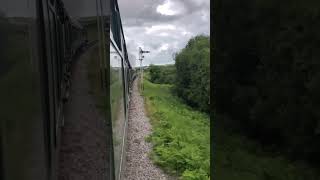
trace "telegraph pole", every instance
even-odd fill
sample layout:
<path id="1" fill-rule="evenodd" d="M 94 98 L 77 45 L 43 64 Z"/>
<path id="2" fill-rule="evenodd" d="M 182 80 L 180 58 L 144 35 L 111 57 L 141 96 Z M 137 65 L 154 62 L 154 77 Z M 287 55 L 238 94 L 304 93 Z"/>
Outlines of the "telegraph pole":
<path id="1" fill-rule="evenodd" d="M 150 53 L 150 51 L 145 51 L 140 48 L 142 47 L 139 47 L 139 53 L 140 67 L 140 88 L 142 92 L 143 88 L 143 72 L 142 61 L 144 57 L 144 55 L 142 54 L 146 53 Z"/>

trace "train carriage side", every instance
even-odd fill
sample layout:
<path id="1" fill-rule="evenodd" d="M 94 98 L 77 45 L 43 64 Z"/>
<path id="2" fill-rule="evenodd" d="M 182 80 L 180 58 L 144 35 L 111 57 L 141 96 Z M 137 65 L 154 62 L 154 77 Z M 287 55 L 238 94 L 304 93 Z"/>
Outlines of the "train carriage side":
<path id="1" fill-rule="evenodd" d="M 118 5 L 116 0 L 111 0 L 111 6 L 110 39 L 110 75 L 111 80 L 110 87 L 111 107 L 113 135 L 114 161 L 114 169 L 117 180 L 120 180 L 123 174 L 125 161 L 125 156 L 127 127 L 129 104 L 129 92 L 130 86 L 131 76 L 130 72 L 132 68 L 128 57 L 125 40 L 123 32 L 121 19 Z"/>
<path id="2" fill-rule="evenodd" d="M 14 5 L 15 0 L 0 4 L 0 36 L 5 46 L 0 45 L 0 56 L 3 60 L 0 64 L 0 83 L 4 86 L 0 90 L 1 102 L 6 104 L 5 109 L 1 110 L 0 117 L 1 121 L 0 132 L 1 137 L 0 142 L 0 172 L 4 180 L 27 179 L 57 179 L 57 166 L 59 154 L 59 134 L 64 118 L 63 105 L 68 96 L 70 85 L 70 76 L 71 66 L 76 54 L 82 50 L 90 42 L 95 53 L 87 54 L 91 60 L 99 65 L 99 70 L 106 75 L 101 77 L 101 82 L 111 82 L 107 85 L 110 90 L 106 89 L 105 83 L 101 83 L 101 91 L 107 92 L 110 103 L 110 117 L 106 116 L 106 121 L 112 123 L 113 157 L 114 165 L 109 165 L 114 168 L 110 174 L 109 179 L 113 179 L 113 173 L 116 179 L 120 179 L 124 166 L 125 158 L 124 154 L 129 102 L 129 91 L 133 77 L 133 71 L 127 54 L 126 45 L 123 33 L 118 5 L 115 0 L 111 0 L 111 9 L 110 30 L 107 26 L 109 11 L 108 7 L 109 1 L 105 0 L 100 1 L 82 0 L 76 1 L 80 6 L 74 6 L 74 0 L 23 0 L 25 5 L 20 7 L 22 12 L 26 12 L 22 17 L 16 18 L 6 9 L 7 3 Z M 108 46 L 106 39 L 108 33 L 110 37 L 110 43 Z M 110 46 L 110 54 L 105 54 Z M 18 108 L 20 113 L 15 113 Z M 110 65 L 110 71 L 106 70 Z"/>
<path id="3" fill-rule="evenodd" d="M 0 64 L 0 95 L 1 103 L 6 105 L 0 110 L 0 169 L 1 179 L 7 180 L 30 179 L 57 179 L 57 170 L 59 130 L 63 119 L 63 100 L 67 87 L 66 75 L 75 52 L 87 37 L 82 25 L 72 20 L 70 14 L 79 17 L 85 11 L 93 11 L 83 4 L 88 4 L 95 8 L 101 6 L 90 0 L 79 0 L 78 12 L 71 11 L 70 6 L 75 2 L 70 0 L 25 0 L 19 1 L 13 0 L 0 2 L 0 34 L 1 40 L 0 47 L 0 56 L 2 60 Z M 91 13 L 89 18 L 92 23 L 93 34 L 101 33 L 95 19 L 107 18 L 101 16 L 102 12 L 98 11 Z M 106 57 L 94 56 L 93 61 L 107 61 Z M 92 41 L 100 41 L 97 36 Z M 63 5 L 68 4 L 68 8 Z M 17 8 L 13 11 L 12 7 Z"/>

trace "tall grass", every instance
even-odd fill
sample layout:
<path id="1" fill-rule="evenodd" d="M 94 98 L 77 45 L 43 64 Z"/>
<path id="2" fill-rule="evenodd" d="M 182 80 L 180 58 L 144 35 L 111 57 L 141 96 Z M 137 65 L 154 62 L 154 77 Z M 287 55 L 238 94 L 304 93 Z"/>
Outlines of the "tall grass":
<path id="1" fill-rule="evenodd" d="M 151 156 L 155 163 L 160 166 L 169 173 L 178 176 L 185 180 L 206 180 L 210 178 L 210 123 L 208 115 L 194 110 L 186 105 L 171 93 L 172 85 L 154 84 L 144 79 L 144 88 L 143 95 L 145 98 L 147 112 L 152 124 L 153 132 L 149 138 L 153 145 L 153 149 Z"/>

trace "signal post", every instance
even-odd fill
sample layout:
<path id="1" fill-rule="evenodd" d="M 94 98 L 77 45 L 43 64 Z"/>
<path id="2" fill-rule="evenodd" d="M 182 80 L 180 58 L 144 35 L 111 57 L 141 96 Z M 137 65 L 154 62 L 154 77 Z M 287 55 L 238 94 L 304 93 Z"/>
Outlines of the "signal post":
<path id="1" fill-rule="evenodd" d="M 143 72 L 142 61 L 144 57 L 144 55 L 142 54 L 149 53 L 151 52 L 149 51 L 145 51 L 140 48 L 142 47 L 139 47 L 139 53 L 140 67 L 140 89 L 142 92 L 143 88 Z"/>

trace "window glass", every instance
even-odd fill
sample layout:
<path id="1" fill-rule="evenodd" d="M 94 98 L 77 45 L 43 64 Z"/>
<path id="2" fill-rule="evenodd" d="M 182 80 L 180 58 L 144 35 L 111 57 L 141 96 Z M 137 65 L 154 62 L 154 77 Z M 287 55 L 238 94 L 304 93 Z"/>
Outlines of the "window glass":
<path id="1" fill-rule="evenodd" d="M 47 175 L 47 156 L 46 152 L 45 135 L 43 129 L 46 118 L 44 111 L 43 97 L 41 91 L 42 84 L 40 79 L 41 75 L 40 70 L 42 60 L 39 56 L 40 46 L 38 39 L 38 19 L 35 0 L 6 0 L 0 2 L 0 98 L 1 102 L 0 111 L 0 169 L 0 179 L 9 180 L 17 180 L 22 179 L 27 180 L 46 179 Z"/>
<path id="2" fill-rule="evenodd" d="M 112 122 L 113 134 L 114 157 L 115 172 L 116 176 L 119 174 L 120 167 L 121 165 L 123 140 L 124 136 L 125 121 L 124 98 L 123 94 L 124 94 L 123 80 L 122 63 L 122 58 L 114 48 L 113 45 L 110 45 L 110 89 L 111 111 Z"/>

